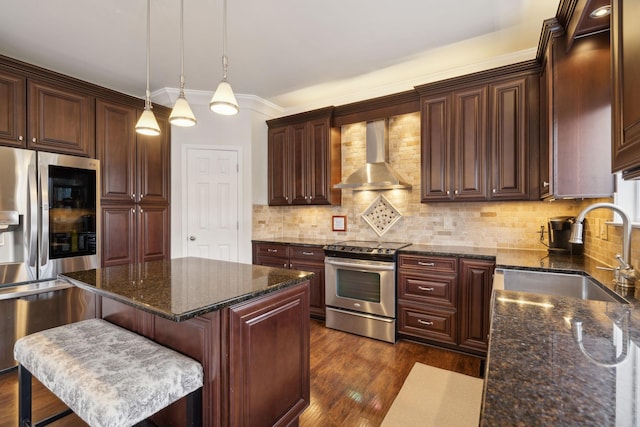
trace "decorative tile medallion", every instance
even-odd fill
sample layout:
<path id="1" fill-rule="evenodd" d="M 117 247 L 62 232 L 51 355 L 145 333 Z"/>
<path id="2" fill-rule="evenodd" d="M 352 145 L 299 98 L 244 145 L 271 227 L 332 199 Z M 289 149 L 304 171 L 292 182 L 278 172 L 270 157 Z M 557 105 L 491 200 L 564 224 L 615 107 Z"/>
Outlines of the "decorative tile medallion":
<path id="1" fill-rule="evenodd" d="M 381 236 L 391 228 L 402 216 L 398 211 L 383 195 L 379 195 L 361 216 L 377 234 L 379 236 Z"/>

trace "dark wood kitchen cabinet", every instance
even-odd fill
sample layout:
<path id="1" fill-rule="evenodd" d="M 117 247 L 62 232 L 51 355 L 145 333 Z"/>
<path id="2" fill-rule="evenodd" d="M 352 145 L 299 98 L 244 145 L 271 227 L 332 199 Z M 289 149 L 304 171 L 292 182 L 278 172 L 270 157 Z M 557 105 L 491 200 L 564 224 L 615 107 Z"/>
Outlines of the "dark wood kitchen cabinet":
<path id="1" fill-rule="evenodd" d="M 459 282 L 460 286 L 460 335 L 459 346 L 472 352 L 486 353 L 488 346 L 488 339 L 490 328 L 490 310 L 493 276 L 496 264 L 492 261 L 460 258 L 459 262 L 460 274 Z"/>
<path id="2" fill-rule="evenodd" d="M 532 173 L 537 177 L 537 137 L 538 68 L 535 64 L 524 63 L 416 87 L 421 96 L 421 142 L 422 202 L 455 201 L 517 200 L 531 199 Z M 534 161 L 536 168 L 529 167 Z"/>
<path id="3" fill-rule="evenodd" d="M 640 2 L 634 1 L 612 0 L 611 33 L 613 93 L 612 124 L 612 172 L 622 171 L 622 178 L 627 179 L 640 179 L 640 105 L 638 101 L 640 97 L 640 29 L 637 21 L 640 14 Z"/>
<path id="4" fill-rule="evenodd" d="M 41 81 L 31 78 L 27 74 L 0 70 L 0 144 L 22 148 L 88 157 L 95 157 L 95 101 L 93 96 L 78 89 L 74 90 L 48 81 Z"/>
<path id="5" fill-rule="evenodd" d="M 494 261 L 453 257 L 400 254 L 398 258 L 398 337 L 413 339 L 481 356 L 486 356 L 488 342 L 490 301 L 493 272 L 495 265 Z"/>
<path id="6" fill-rule="evenodd" d="M 126 204 L 128 205 L 102 205 L 102 231 L 103 235 L 102 244 L 102 266 L 106 267 L 115 265 L 136 263 L 156 260 L 169 259 L 170 247 L 169 232 L 170 228 L 169 217 L 169 206 L 141 205 Z"/>
<path id="7" fill-rule="evenodd" d="M 11 146 L 22 148 L 26 148 L 26 78 L 22 76 L 0 70 L 0 145 Z"/>
<path id="8" fill-rule="evenodd" d="M 169 206 L 170 164 L 170 129 L 167 112 L 160 108 L 153 109 L 161 129 L 160 136 L 144 136 L 135 133 L 135 124 L 141 111 L 134 106 L 108 100 L 99 99 L 96 103 L 97 120 L 96 125 L 97 133 L 96 137 L 98 158 L 101 162 L 101 194 L 103 234 L 103 250 L 102 265 L 107 266 L 128 263 L 170 258 L 170 210 Z"/>
<path id="9" fill-rule="evenodd" d="M 95 158 L 95 98 L 91 95 L 52 84 L 29 79 L 27 83 L 28 99 L 28 127 L 27 148 L 88 157 Z"/>
<path id="10" fill-rule="evenodd" d="M 310 280 L 310 312 L 313 317 L 325 319 L 325 277 L 324 252 L 321 246 L 313 246 L 273 243 L 253 242 L 253 264 L 312 272 L 316 275 Z"/>
<path id="11" fill-rule="evenodd" d="M 451 257 L 433 257 L 402 254 L 398 256 L 398 335 L 406 337 L 422 339 L 452 347 L 456 346 L 458 339 L 458 295 L 457 271 L 458 265 L 457 258 Z"/>
<path id="12" fill-rule="evenodd" d="M 270 206 L 289 205 L 317 205 L 340 204 L 341 191 L 332 187 L 341 179 L 341 162 L 339 129 L 331 127 L 331 115 L 333 107 L 267 121 L 269 127 L 268 136 L 268 202 Z"/>
<path id="13" fill-rule="evenodd" d="M 548 32 L 547 44 L 544 48 L 543 66 L 540 78 L 541 94 L 540 112 L 541 120 L 540 190 L 542 199 L 573 198 L 599 198 L 610 197 L 614 190 L 614 183 L 610 168 L 611 146 L 611 80 L 609 36 L 605 32 L 572 40 L 571 49 L 567 51 L 567 37 L 555 20 L 545 21 L 544 31 Z"/>

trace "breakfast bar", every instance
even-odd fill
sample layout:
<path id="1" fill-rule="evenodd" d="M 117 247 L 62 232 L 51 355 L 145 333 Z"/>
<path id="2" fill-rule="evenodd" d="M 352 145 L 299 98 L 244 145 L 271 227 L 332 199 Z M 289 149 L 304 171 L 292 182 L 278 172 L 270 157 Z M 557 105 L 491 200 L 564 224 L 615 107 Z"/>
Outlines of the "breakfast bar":
<path id="1" fill-rule="evenodd" d="M 310 394 L 309 349 L 309 281 L 314 273 L 284 269 L 189 257 L 101 268 L 64 274 L 60 278 L 98 295 L 96 303 L 96 316 L 142 335 L 199 361 L 204 369 L 203 404 L 203 424 L 209 426 L 226 426 L 297 425 L 298 417 L 309 404 Z M 182 400 L 153 416 L 152 420 L 159 426 L 182 425 L 186 408 Z"/>

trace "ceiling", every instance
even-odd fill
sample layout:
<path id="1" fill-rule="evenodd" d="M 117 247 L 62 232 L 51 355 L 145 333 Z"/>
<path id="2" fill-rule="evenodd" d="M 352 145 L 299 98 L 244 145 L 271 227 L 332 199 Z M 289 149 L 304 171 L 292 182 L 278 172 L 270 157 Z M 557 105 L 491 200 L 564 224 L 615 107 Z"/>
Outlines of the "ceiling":
<path id="1" fill-rule="evenodd" d="M 236 94 L 257 96 L 284 110 L 342 104 L 403 91 L 418 85 L 453 75 L 484 69 L 534 57 L 544 19 L 555 16 L 560 0 L 462 0 L 441 2 L 432 0 L 228 0 L 228 78 Z M 0 54 L 11 57 L 142 98 L 145 90 L 146 2 L 142 0 L 0 0 L 3 4 L 0 19 Z M 184 0 L 185 32 L 185 73 L 187 96 L 196 91 L 213 91 L 222 77 L 222 0 Z M 180 61 L 179 0 L 151 0 L 151 91 L 179 86 Z"/>

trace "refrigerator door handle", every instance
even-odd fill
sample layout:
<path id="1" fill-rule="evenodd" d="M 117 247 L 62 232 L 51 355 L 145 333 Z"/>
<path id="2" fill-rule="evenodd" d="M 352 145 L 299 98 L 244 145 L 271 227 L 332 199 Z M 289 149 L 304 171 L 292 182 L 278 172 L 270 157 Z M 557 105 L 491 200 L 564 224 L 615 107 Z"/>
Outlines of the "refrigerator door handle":
<path id="1" fill-rule="evenodd" d="M 28 166 L 28 194 L 27 206 L 28 212 L 27 214 L 28 218 L 27 222 L 28 244 L 28 268 L 33 271 L 33 278 L 37 277 L 35 270 L 37 262 L 37 257 L 38 205 L 36 168 L 33 163 Z"/>
<path id="2" fill-rule="evenodd" d="M 41 234 L 40 261 L 40 268 L 41 272 L 45 266 L 49 263 L 49 207 L 48 184 L 49 180 L 48 167 L 43 165 L 40 169 L 40 178 L 39 176 L 40 190 L 41 216 L 40 232 Z"/>

